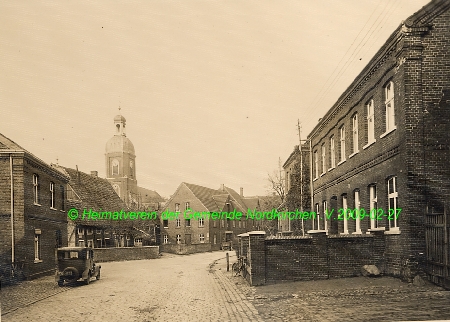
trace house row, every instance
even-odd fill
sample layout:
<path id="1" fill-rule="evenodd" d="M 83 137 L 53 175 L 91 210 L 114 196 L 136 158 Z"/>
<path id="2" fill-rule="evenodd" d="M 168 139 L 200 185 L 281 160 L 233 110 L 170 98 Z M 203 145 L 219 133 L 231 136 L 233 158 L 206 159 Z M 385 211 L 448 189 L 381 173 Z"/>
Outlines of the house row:
<path id="1" fill-rule="evenodd" d="M 300 163 L 300 153 L 307 164 L 307 171 L 302 171 L 301 180 L 307 182 L 302 191 L 303 206 L 317 214 L 316 218 L 303 222 L 289 221 L 278 227 L 281 232 L 291 231 L 293 226 L 303 226 L 306 234 L 326 233 L 328 237 L 364 237 L 380 232 L 384 235 L 384 247 L 381 266 L 386 274 L 404 277 L 420 270 L 437 279 L 447 279 L 450 274 L 448 239 L 448 215 L 450 191 L 450 145 L 450 0 L 434 0 L 405 20 L 391 35 L 361 72 L 310 132 L 305 143 L 296 147 L 284 165 L 286 190 L 298 195 L 300 190 L 298 185 L 292 186 L 295 179 L 294 165 Z"/>

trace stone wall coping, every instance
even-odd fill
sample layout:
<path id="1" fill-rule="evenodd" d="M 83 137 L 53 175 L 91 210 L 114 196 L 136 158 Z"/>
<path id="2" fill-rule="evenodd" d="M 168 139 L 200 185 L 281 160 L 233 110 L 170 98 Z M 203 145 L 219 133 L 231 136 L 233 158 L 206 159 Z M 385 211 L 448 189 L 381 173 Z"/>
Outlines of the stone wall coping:
<path id="1" fill-rule="evenodd" d="M 345 239 L 370 238 L 374 238 L 374 235 L 367 234 L 349 235 L 338 235 L 334 234 L 332 235 L 328 235 L 328 238 L 331 239 Z"/>
<path id="2" fill-rule="evenodd" d="M 247 233 L 250 235 L 264 235 L 267 233 L 264 231 L 252 231 Z"/>
<path id="3" fill-rule="evenodd" d="M 99 250 L 119 249 L 129 249 L 146 248 L 159 248 L 159 246 L 155 245 L 151 246 L 140 246 L 122 247 L 107 247 L 97 248 L 93 248 L 94 251 Z"/>
<path id="4" fill-rule="evenodd" d="M 311 239 L 314 237 L 310 236 L 269 236 L 264 239 L 269 240 L 284 240 L 301 239 Z"/>
<path id="5" fill-rule="evenodd" d="M 237 235 L 237 237 L 247 237 L 250 235 L 247 233 L 244 233 Z"/>

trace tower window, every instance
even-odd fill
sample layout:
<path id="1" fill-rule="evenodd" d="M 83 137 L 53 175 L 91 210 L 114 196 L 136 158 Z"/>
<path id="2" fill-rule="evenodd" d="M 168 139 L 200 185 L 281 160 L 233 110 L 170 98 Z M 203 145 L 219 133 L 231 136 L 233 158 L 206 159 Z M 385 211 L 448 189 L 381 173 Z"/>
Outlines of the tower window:
<path id="1" fill-rule="evenodd" d="M 113 159 L 111 165 L 112 175 L 118 175 L 119 173 L 119 161 L 117 159 Z"/>

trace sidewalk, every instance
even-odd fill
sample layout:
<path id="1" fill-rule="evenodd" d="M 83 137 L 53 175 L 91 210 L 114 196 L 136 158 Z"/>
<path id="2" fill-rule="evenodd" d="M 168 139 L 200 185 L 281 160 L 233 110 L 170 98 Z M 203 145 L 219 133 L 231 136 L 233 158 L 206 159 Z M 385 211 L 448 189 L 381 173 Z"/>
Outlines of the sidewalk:
<path id="1" fill-rule="evenodd" d="M 71 289 L 71 286 L 59 287 L 55 281 L 54 275 L 51 275 L 28 281 L 24 281 L 16 285 L 6 286 L 2 286 L 0 293 L 1 315 L 4 315 L 17 309 L 34 303 L 41 300 L 54 295 Z"/>
<path id="2" fill-rule="evenodd" d="M 241 276 L 233 277 L 231 272 L 226 272 L 226 262 L 224 258 L 217 263 L 217 267 L 224 271 L 224 276 L 237 287 L 256 308 L 264 321 L 368 321 L 411 321 L 450 320 L 450 292 L 427 282 L 424 286 L 419 287 L 391 277 L 382 277 L 376 278 L 362 277 L 309 281 L 289 282 L 255 287 L 251 287 Z M 237 260 L 235 256 L 230 256 L 230 271 L 232 263 Z"/>

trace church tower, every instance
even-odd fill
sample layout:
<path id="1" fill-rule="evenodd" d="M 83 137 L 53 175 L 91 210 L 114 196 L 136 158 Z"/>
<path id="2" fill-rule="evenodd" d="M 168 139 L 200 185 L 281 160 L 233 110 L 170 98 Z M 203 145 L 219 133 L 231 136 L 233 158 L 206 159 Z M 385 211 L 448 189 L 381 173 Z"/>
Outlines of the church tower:
<path id="1" fill-rule="evenodd" d="M 112 185 L 115 191 L 126 204 L 131 207 L 137 207 L 138 203 L 138 193 L 136 175 L 136 169 L 135 160 L 136 156 L 134 147 L 132 143 L 126 136 L 126 119 L 120 114 L 114 117 L 115 132 L 114 136 L 106 143 L 105 157 L 106 165 L 106 178 Z"/>

